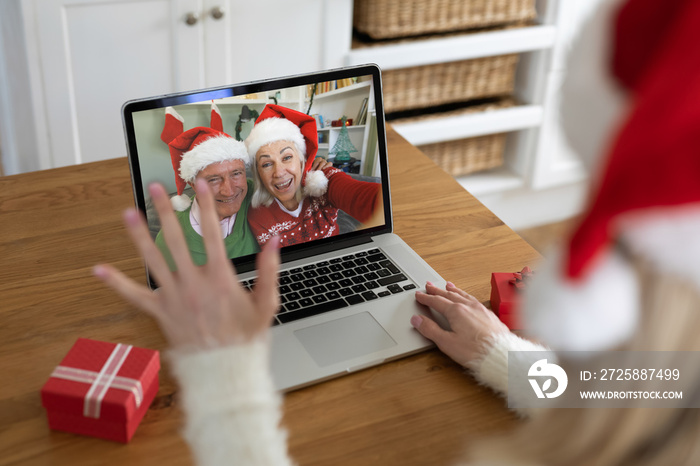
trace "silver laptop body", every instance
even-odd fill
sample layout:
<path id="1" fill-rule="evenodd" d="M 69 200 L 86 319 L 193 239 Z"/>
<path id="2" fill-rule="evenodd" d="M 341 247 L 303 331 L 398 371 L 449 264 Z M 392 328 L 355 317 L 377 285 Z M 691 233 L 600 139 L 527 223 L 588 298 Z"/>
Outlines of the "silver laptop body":
<path id="1" fill-rule="evenodd" d="M 410 326 L 412 314 L 430 312 L 415 303 L 414 292 L 423 289 L 427 280 L 441 286 L 445 281 L 399 237 L 392 232 L 392 216 L 380 69 L 375 65 L 357 66 L 130 101 L 124 104 L 122 113 L 136 204 L 145 213 L 154 238 L 160 228 L 147 194 L 147 185 L 157 180 L 175 192 L 174 175 L 167 144 L 160 139 L 168 109 L 182 118 L 185 130 L 197 126 L 209 126 L 213 108 L 220 114 L 226 133 L 243 140 L 254 124 L 254 118 L 267 103 L 276 103 L 316 117 L 319 137 L 319 154 L 335 162 L 335 166 L 361 181 L 382 183 L 384 220 L 368 228 L 348 216 L 339 215 L 339 235 L 283 248 L 280 287 L 283 302 L 272 329 L 271 366 L 276 386 L 281 390 L 295 389 L 429 349 L 433 345 Z M 254 255 L 231 258 L 243 284 L 252 288 L 255 278 Z M 338 139 L 342 139 L 346 150 L 348 140 L 355 151 L 349 159 L 337 156 Z M 344 116 L 353 121 L 344 128 L 339 120 Z M 149 275 L 150 286 L 157 286 Z"/>

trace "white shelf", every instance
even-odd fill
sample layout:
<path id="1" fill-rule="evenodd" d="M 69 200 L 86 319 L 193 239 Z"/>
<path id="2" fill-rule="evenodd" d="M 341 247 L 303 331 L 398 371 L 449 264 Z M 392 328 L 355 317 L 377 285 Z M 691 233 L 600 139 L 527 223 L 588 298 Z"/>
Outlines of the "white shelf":
<path id="1" fill-rule="evenodd" d="M 365 129 L 366 125 L 362 124 L 364 125 L 354 125 L 346 126 L 346 129 L 351 130 L 357 130 L 359 129 L 363 130 Z M 318 128 L 317 131 L 323 131 L 338 130 L 338 131 L 342 129 L 342 126 L 334 127 L 330 127 Z"/>
<path id="2" fill-rule="evenodd" d="M 392 124 L 393 128 L 413 145 L 421 145 L 498 133 L 516 131 L 539 126 L 543 119 L 543 107 L 536 105 L 524 105 L 514 107 L 458 116 L 438 117 L 427 120 L 408 123 L 400 123 Z"/>
<path id="3" fill-rule="evenodd" d="M 350 50 L 345 59 L 346 65 L 355 65 L 367 63 L 375 63 L 385 70 L 426 65 L 491 56 L 532 51 L 550 48 L 555 44 L 556 34 L 556 27 L 552 25 L 535 26 L 508 30 L 468 34 L 444 38 L 413 41 L 377 46 L 372 46 Z"/>
<path id="4" fill-rule="evenodd" d="M 525 184 L 523 178 L 512 172 L 506 167 L 501 167 L 492 170 L 456 178 L 460 185 L 475 196 L 478 196 L 498 192 L 502 192 L 521 188 Z"/>

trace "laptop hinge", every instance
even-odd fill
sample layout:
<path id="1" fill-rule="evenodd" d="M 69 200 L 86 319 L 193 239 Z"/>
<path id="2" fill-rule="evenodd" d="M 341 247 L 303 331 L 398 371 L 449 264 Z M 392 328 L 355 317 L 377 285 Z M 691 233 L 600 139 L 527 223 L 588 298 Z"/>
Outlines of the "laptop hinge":
<path id="1" fill-rule="evenodd" d="M 334 241 L 324 245 L 314 245 L 314 247 L 307 249 L 288 252 L 281 251 L 281 257 L 282 263 L 289 262 L 343 249 L 350 247 L 373 242 L 371 236 L 364 236 L 360 237 Z M 252 261 L 239 264 L 234 264 L 238 274 L 255 270 L 255 262 Z"/>

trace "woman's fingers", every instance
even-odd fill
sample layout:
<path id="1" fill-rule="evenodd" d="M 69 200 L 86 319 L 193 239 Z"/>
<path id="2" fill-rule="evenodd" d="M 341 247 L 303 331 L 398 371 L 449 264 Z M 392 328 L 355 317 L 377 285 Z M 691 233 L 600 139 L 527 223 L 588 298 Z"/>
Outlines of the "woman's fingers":
<path id="1" fill-rule="evenodd" d="M 311 171 L 312 170 L 322 170 L 331 166 L 332 166 L 332 164 L 322 157 L 318 156 L 317 156 L 312 163 Z"/>
<path id="2" fill-rule="evenodd" d="M 274 236 L 263 246 L 262 251 L 258 254 L 256 266 L 258 272 L 258 276 L 253 294 L 253 298 L 257 309 L 267 313 L 272 317 L 279 307 L 280 302 L 278 289 L 277 278 L 280 264 L 279 247 L 280 240 L 278 236 Z"/>
<path id="3" fill-rule="evenodd" d="M 213 197 L 207 186 L 200 183 L 197 187 L 198 199 L 202 207 L 202 225 L 209 263 L 204 268 L 193 265 L 180 223 L 173 212 L 164 189 L 159 185 L 150 186 L 151 195 L 161 220 L 163 234 L 179 270 L 175 273 L 171 272 L 160 251 L 153 241 L 144 219 L 134 209 L 124 214 L 127 230 L 160 286 L 157 294 L 131 280 L 111 266 L 101 265 L 94 268 L 94 274 L 128 301 L 154 316 L 174 347 L 223 345 L 238 341 L 248 341 L 266 332 L 279 303 L 277 277 L 280 262 L 277 238 L 271 240 L 258 257 L 259 278 L 252 296 L 245 292 L 237 281 L 224 247 Z"/>
<path id="4" fill-rule="evenodd" d="M 440 347 L 444 344 L 447 338 L 449 338 L 449 332 L 443 329 L 434 321 L 429 317 L 418 315 L 412 316 L 410 321 L 412 326 L 415 328 L 425 337 L 436 343 Z"/>
<path id="5" fill-rule="evenodd" d="M 468 304 L 471 296 L 463 292 L 459 293 L 456 291 L 461 291 L 450 283 L 448 285 L 446 289 L 440 288 L 429 282 L 426 285 L 426 292 L 431 295 L 441 296 L 453 302 Z"/>
<path id="6" fill-rule="evenodd" d="M 162 318 L 160 310 L 157 296 L 145 286 L 138 284 L 110 265 L 103 264 L 97 265 L 93 268 L 93 274 L 98 278 L 128 301 L 158 319 Z"/>
<path id="7" fill-rule="evenodd" d="M 219 221 L 215 206 L 215 201 L 212 193 L 204 180 L 199 179 L 195 181 L 195 189 L 198 201 L 201 211 L 202 230 L 205 246 L 208 266 L 218 274 L 226 273 L 224 267 L 232 268 L 226 254 Z"/>
<path id="8" fill-rule="evenodd" d="M 442 290 L 429 284 L 426 288 L 427 291 L 435 292 L 435 294 L 416 292 L 416 300 L 420 303 L 430 307 L 436 311 L 441 313 L 447 318 L 454 330 L 456 323 L 467 321 L 471 322 L 482 321 L 489 321 L 500 322 L 494 313 L 486 308 L 475 298 L 467 294 L 465 298 L 456 294 L 457 293 Z"/>
<path id="9" fill-rule="evenodd" d="M 192 271 L 195 267 L 193 263 L 179 222 L 174 213 L 171 203 L 163 186 L 157 183 L 154 183 L 149 186 L 149 192 L 157 211 L 160 220 L 165 241 L 176 265 L 179 272 L 186 277 L 191 276 Z"/>
<path id="10" fill-rule="evenodd" d="M 160 251 L 155 245 L 145 222 L 141 214 L 136 209 L 129 209 L 124 212 L 123 217 L 129 236 L 141 254 L 149 270 L 153 275 L 160 286 L 173 286 L 173 276 L 168 267 Z"/>
<path id="11" fill-rule="evenodd" d="M 449 314 L 452 307 L 455 303 L 444 296 L 419 292 L 416 292 L 415 295 L 416 300 L 421 304 L 425 305 L 444 315 L 449 319 Z"/>
<path id="12" fill-rule="evenodd" d="M 490 311 L 470 295 L 440 289 L 429 283 L 426 287 L 428 293 L 416 292 L 415 296 L 417 301 L 444 315 L 450 323 L 451 331 L 443 331 L 433 320 L 423 316 L 415 316 L 411 317 L 411 323 L 421 334 L 435 342 L 442 351 L 459 364 L 464 365 L 485 354 L 490 337 L 497 333 L 508 331 L 507 327 Z M 459 290 L 450 284 L 447 289 Z"/>
<path id="13" fill-rule="evenodd" d="M 446 291 L 455 293 L 463 298 L 468 301 L 477 302 L 479 301 L 473 296 L 468 293 L 457 287 L 451 282 L 447 282 L 446 285 Z"/>
<path id="14" fill-rule="evenodd" d="M 477 356 L 470 342 L 471 338 L 467 335 L 457 333 L 453 331 L 447 331 L 443 329 L 434 321 L 430 317 L 414 315 L 411 319 L 412 326 L 422 335 L 435 343 L 438 348 L 449 357 L 459 364 L 465 366 Z"/>

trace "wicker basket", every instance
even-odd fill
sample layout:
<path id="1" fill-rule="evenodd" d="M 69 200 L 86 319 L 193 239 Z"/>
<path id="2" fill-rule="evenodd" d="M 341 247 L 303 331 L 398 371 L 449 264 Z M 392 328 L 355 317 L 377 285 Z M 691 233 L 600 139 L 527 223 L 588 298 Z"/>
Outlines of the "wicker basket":
<path id="1" fill-rule="evenodd" d="M 418 146 L 418 148 L 444 170 L 452 176 L 460 176 L 501 166 L 503 162 L 503 155 L 506 138 L 506 134 L 502 133 L 465 139 Z"/>
<path id="2" fill-rule="evenodd" d="M 356 30 L 375 39 L 393 38 L 459 30 L 497 26 L 532 20 L 536 18 L 535 0 L 354 0 L 354 26 Z"/>
<path id="3" fill-rule="evenodd" d="M 508 95 L 513 93 L 518 54 L 512 54 L 430 65 L 384 71 L 382 76 L 385 113 L 419 108 L 423 108 L 455 102 L 461 102 L 475 99 Z"/>
<path id="4" fill-rule="evenodd" d="M 440 167 L 453 176 L 460 176 L 497 167 L 503 165 L 503 156 L 507 133 L 503 133 L 437 143 L 418 146 L 420 150 L 433 160 Z M 492 103 L 467 107 L 463 109 L 442 113 L 438 115 L 429 115 L 412 118 L 393 120 L 392 125 L 425 120 L 478 113 L 511 107 L 517 104 L 513 98 L 506 98 Z"/>

